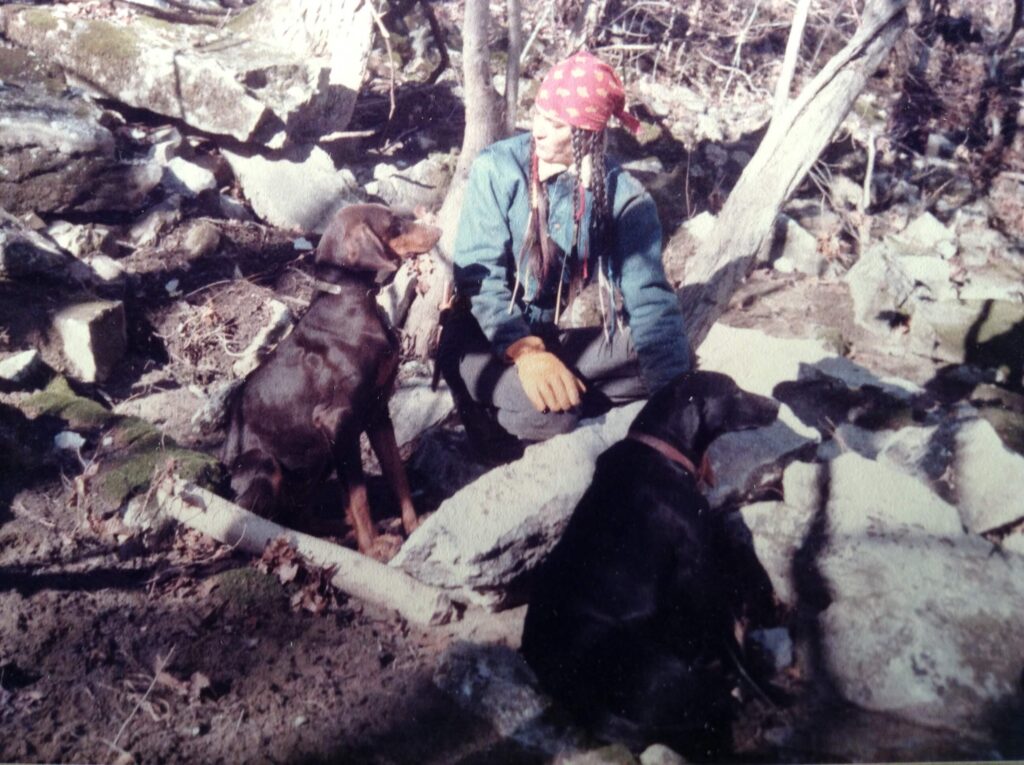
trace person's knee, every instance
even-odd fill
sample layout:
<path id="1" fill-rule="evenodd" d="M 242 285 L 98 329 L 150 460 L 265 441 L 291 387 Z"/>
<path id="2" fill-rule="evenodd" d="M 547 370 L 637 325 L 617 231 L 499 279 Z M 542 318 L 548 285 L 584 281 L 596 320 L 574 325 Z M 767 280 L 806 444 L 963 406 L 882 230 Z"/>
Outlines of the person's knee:
<path id="1" fill-rule="evenodd" d="M 498 422 L 504 429 L 521 440 L 528 441 L 542 441 L 574 430 L 581 416 L 576 411 L 543 413 L 531 408 L 527 410 L 511 410 L 502 408 L 497 411 Z"/>

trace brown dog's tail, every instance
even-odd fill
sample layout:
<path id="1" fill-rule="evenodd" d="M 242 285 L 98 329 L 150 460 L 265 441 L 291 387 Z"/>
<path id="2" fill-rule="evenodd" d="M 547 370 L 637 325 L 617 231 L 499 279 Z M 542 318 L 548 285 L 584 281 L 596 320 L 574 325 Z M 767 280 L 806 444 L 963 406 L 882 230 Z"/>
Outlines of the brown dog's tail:
<path id="1" fill-rule="evenodd" d="M 260 449 L 250 449 L 239 456 L 229 467 L 231 478 L 231 487 L 235 494 L 235 502 L 242 507 L 262 517 L 271 517 L 277 504 L 283 476 L 280 464 L 272 457 Z"/>

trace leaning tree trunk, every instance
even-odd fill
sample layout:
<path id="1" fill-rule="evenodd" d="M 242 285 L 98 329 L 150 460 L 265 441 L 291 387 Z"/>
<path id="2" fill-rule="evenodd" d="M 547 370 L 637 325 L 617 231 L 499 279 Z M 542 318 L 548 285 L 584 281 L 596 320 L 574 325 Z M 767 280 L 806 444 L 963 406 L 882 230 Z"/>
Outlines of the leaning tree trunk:
<path id="1" fill-rule="evenodd" d="M 753 269 L 758 254 L 773 232 L 775 220 L 785 200 L 800 184 L 842 122 L 867 81 L 884 60 L 906 26 L 906 0 L 869 0 L 859 28 L 850 41 L 772 122 L 765 137 L 722 208 L 714 228 L 688 264 L 679 293 L 692 346 L 697 349 L 718 317 L 724 312 L 732 295 Z"/>

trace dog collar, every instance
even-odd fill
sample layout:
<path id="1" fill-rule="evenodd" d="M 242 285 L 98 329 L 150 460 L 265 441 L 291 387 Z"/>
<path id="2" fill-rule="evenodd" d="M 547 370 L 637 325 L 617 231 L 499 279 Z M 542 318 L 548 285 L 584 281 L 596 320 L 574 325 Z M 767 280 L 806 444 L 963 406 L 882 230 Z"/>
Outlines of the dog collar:
<path id="1" fill-rule="evenodd" d="M 627 434 L 627 438 L 640 442 L 654 449 L 667 458 L 681 466 L 689 472 L 699 481 L 709 486 L 714 486 L 714 477 L 706 454 L 702 459 L 699 469 L 689 458 L 676 448 L 662 439 L 643 433 L 635 431 L 631 431 Z"/>
<path id="2" fill-rule="evenodd" d="M 338 295 L 342 294 L 342 290 L 338 285 L 319 279 L 312 277 L 310 277 L 313 288 L 316 290 L 322 291 L 334 295 Z"/>

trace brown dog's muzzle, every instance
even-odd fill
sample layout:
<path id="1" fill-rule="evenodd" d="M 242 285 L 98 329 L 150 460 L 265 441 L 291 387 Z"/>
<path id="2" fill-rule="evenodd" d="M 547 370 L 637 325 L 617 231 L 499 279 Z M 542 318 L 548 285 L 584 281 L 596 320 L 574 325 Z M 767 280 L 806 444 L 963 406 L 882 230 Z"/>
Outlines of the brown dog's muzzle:
<path id="1" fill-rule="evenodd" d="M 438 242 L 442 232 L 440 228 L 431 225 L 415 222 L 408 222 L 400 235 L 387 241 L 389 249 L 402 258 L 425 253 L 432 249 Z"/>

